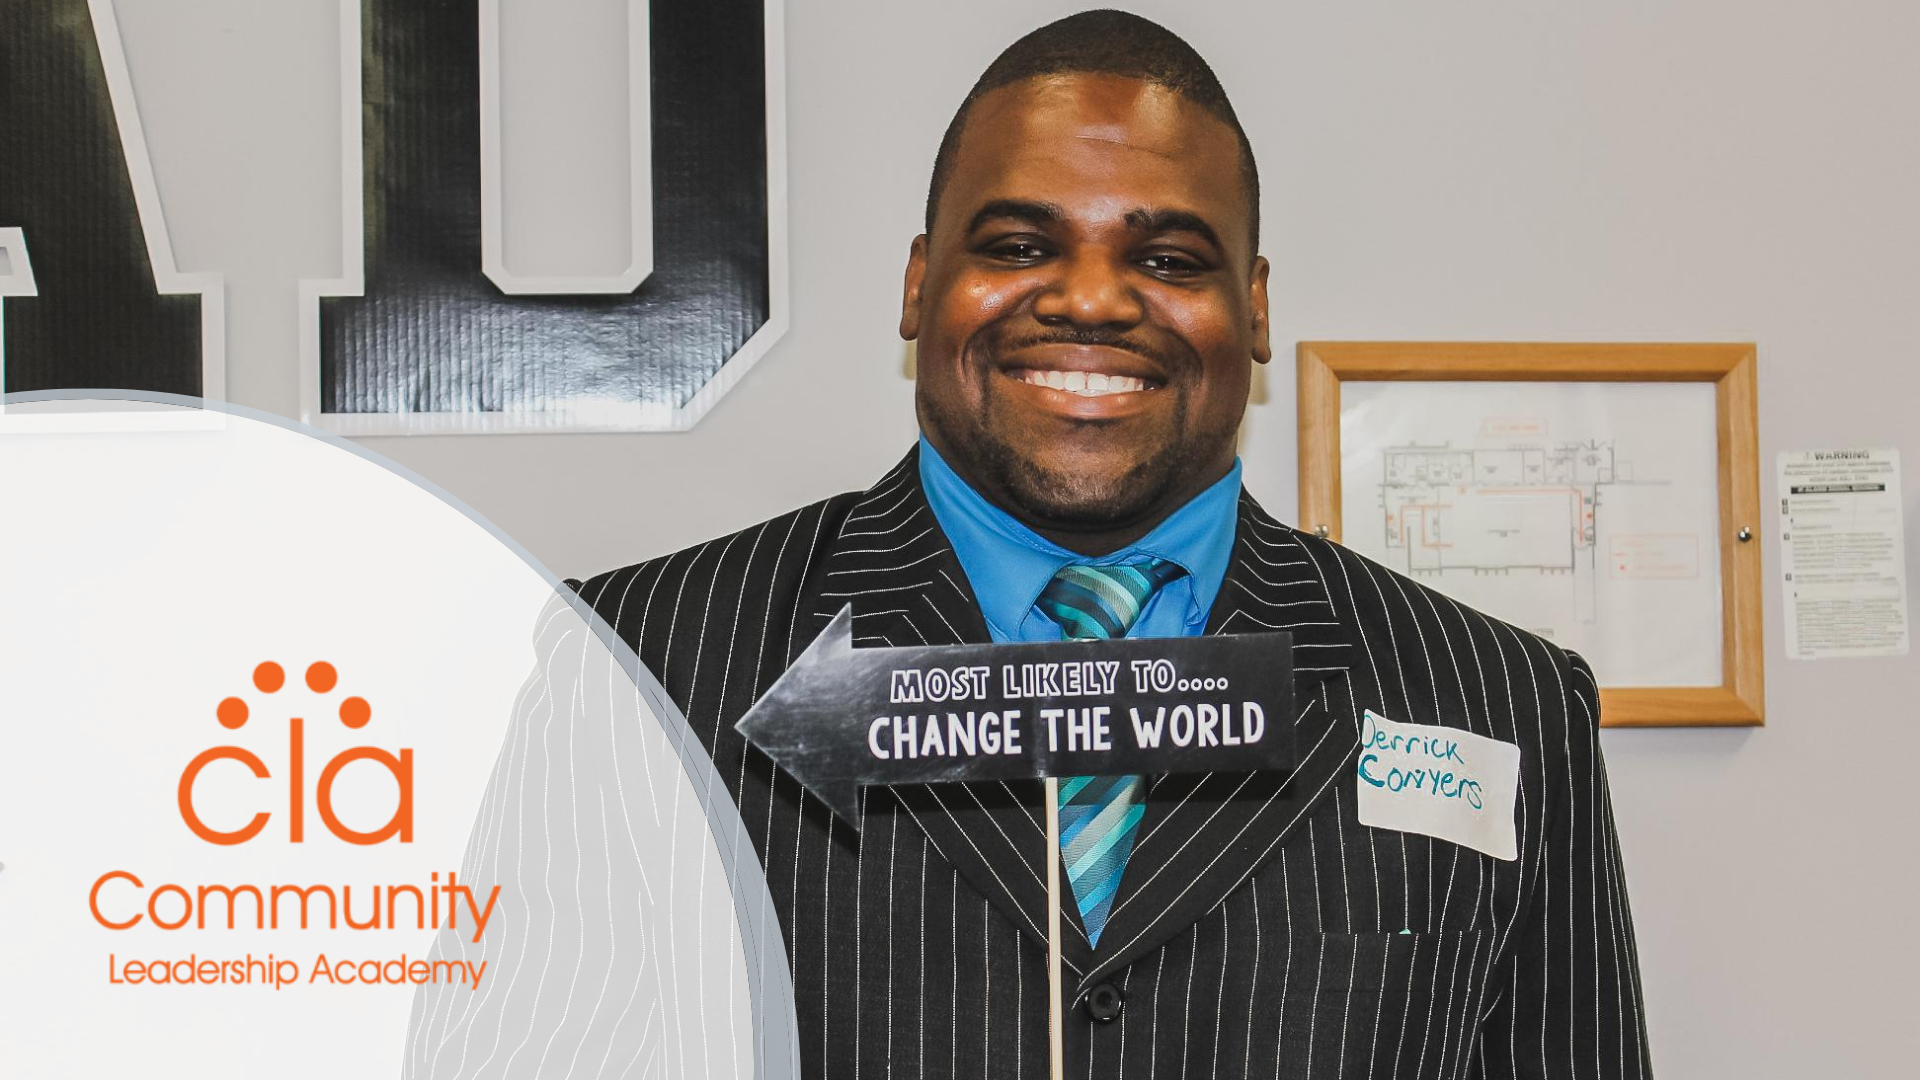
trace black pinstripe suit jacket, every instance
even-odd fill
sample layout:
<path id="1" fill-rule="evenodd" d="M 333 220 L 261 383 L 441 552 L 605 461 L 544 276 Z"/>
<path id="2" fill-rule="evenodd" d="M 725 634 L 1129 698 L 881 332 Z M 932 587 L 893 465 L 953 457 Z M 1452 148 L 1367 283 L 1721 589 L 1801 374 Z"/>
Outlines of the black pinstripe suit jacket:
<path id="1" fill-rule="evenodd" d="M 1210 634 L 1284 628 L 1294 635 L 1298 745 L 1304 761 L 1294 774 L 1220 773 L 1158 778 L 1099 948 L 1090 947 L 1070 894 L 1063 903 L 1070 1077 L 1614 1078 L 1649 1075 L 1634 939 L 1597 736 L 1597 687 L 1580 657 L 1463 606 L 1339 547 L 1278 524 L 1242 493 L 1231 566 L 1209 618 Z M 857 829 L 840 820 L 734 732 L 733 724 L 843 604 L 852 604 L 857 646 L 989 641 L 963 571 L 926 504 L 912 453 L 869 492 L 838 496 L 724 539 L 594 578 L 579 589 L 681 706 L 737 800 L 776 901 L 792 972 L 802 1061 L 808 1077 L 1031 1077 L 1046 1076 L 1045 839 L 1039 782 L 867 789 Z M 1445 841 L 1362 826 L 1355 815 L 1359 717 L 1368 708 L 1398 721 L 1459 727 L 1521 747 L 1517 861 L 1499 861 Z M 1117 1019 L 1094 1020 L 1084 1002 L 1103 983 L 1125 999 Z"/>

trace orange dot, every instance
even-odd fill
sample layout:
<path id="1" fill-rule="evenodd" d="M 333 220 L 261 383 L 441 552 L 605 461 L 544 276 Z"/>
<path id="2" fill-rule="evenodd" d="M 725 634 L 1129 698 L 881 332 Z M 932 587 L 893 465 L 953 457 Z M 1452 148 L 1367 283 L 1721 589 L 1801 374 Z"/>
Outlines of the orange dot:
<path id="1" fill-rule="evenodd" d="M 339 706 L 339 715 L 342 722 L 349 728 L 358 729 L 363 727 L 370 721 L 370 704 L 364 699 L 356 696 L 345 699 Z"/>
<path id="2" fill-rule="evenodd" d="M 216 711 L 219 722 L 228 729 L 237 729 L 245 724 L 249 715 L 249 709 L 245 701 L 237 697 L 228 697 L 220 702 Z"/>
<path id="3" fill-rule="evenodd" d="M 281 666 L 270 661 L 259 664 L 253 672 L 253 680 L 256 687 L 263 692 L 268 693 L 276 692 L 284 685 L 285 674 Z"/>
<path id="4" fill-rule="evenodd" d="M 337 672 L 330 663 L 322 661 L 310 665 L 305 674 L 306 683 L 313 692 L 324 693 L 333 689 L 337 681 Z"/>

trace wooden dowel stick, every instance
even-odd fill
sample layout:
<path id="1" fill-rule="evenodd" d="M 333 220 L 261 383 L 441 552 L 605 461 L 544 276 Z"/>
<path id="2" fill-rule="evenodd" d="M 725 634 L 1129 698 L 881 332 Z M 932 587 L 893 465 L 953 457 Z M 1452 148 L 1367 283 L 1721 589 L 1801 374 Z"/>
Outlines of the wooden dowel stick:
<path id="1" fill-rule="evenodd" d="M 1057 778 L 1049 777 L 1045 779 L 1046 816 L 1048 849 L 1047 866 L 1049 1006 L 1049 1037 L 1052 1080 L 1064 1080 L 1061 928 L 1060 921 L 1060 834 Z"/>

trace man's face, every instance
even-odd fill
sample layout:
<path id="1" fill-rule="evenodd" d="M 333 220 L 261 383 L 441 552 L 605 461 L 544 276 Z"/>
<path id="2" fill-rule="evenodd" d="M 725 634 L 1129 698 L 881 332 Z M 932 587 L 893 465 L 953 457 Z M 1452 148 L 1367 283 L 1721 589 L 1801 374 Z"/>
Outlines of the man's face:
<path id="1" fill-rule="evenodd" d="M 1044 532 L 1143 531 L 1223 475 L 1231 465 L 1237 428 L 1246 405 L 1252 360 L 1267 361 L 1266 260 L 1254 258 L 1237 139 L 1227 125 L 1172 91 L 1127 77 L 1087 75 L 1041 78 L 995 90 L 975 101 L 929 234 L 915 240 L 907 270 L 901 334 L 917 343 L 917 407 L 922 430 L 959 473 L 987 496 Z"/>

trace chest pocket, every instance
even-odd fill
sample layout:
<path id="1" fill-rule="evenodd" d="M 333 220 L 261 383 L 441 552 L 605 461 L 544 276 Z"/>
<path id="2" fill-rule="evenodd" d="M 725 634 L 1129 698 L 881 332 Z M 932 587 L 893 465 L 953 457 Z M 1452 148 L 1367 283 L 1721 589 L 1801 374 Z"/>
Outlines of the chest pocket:
<path id="1" fill-rule="evenodd" d="M 1448 971 L 1456 966 L 1485 965 L 1482 930 L 1402 933 L 1375 932 L 1350 934 L 1326 933 L 1300 943 L 1290 965 L 1287 996 L 1344 995 L 1435 983 L 1445 986 Z"/>
<path id="2" fill-rule="evenodd" d="M 1302 1076 L 1375 1075 L 1431 1077 L 1454 1076 L 1476 1037 L 1479 1019 L 1492 995 L 1493 942 L 1491 933 L 1476 930 L 1411 933 L 1325 933 L 1297 941 L 1288 962 L 1285 996 L 1277 1017 L 1284 1055 Z"/>

